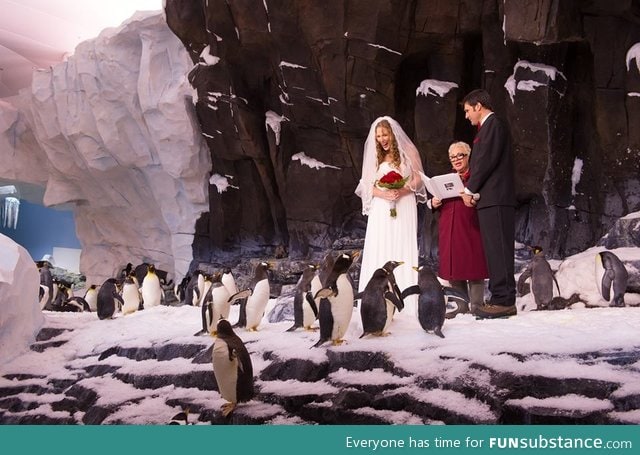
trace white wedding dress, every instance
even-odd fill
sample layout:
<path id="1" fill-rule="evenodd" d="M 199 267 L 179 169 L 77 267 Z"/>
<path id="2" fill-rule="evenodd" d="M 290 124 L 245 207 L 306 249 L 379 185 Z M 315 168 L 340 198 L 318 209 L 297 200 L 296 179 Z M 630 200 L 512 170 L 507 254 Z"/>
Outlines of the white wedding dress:
<path id="1" fill-rule="evenodd" d="M 402 197 L 396 201 L 396 217 L 390 217 L 391 201 L 376 197 L 372 198 L 368 219 L 364 246 L 363 250 L 359 283 L 359 291 L 363 290 L 376 269 L 381 268 L 389 259 L 405 263 L 394 270 L 394 275 L 401 291 L 417 283 L 418 273 L 412 269 L 418 265 L 417 228 L 417 212 L 416 199 L 413 192 Z M 379 179 L 391 170 L 399 171 L 406 178 L 403 165 L 400 170 L 393 167 L 391 163 L 381 162 L 375 178 Z M 403 313 L 415 314 L 416 296 L 405 299 L 405 309 Z"/>

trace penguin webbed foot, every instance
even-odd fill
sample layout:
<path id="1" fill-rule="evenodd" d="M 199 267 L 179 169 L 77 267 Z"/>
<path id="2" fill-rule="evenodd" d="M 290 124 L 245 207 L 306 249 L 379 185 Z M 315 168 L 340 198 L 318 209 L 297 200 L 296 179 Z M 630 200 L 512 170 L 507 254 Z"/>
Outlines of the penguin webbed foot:
<path id="1" fill-rule="evenodd" d="M 221 410 L 222 416 L 226 418 L 227 417 L 234 411 L 238 403 L 234 403 L 230 402 L 222 405 Z"/>
<path id="2" fill-rule="evenodd" d="M 343 344 L 345 340 L 341 339 L 336 339 L 338 340 L 332 340 L 332 346 L 339 346 Z"/>
<path id="3" fill-rule="evenodd" d="M 194 334 L 194 336 L 201 336 L 207 333 L 207 331 L 203 329 L 199 331 Z"/>
<path id="4" fill-rule="evenodd" d="M 304 330 L 310 332 L 316 332 L 320 329 L 316 327 L 306 326 L 305 328 L 304 326 Z"/>

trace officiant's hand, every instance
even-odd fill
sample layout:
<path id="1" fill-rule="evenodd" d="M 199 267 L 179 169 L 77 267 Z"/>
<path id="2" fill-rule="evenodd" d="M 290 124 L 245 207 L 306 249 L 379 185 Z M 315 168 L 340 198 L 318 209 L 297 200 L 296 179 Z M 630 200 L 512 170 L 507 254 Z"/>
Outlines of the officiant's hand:
<path id="1" fill-rule="evenodd" d="M 476 206 L 476 202 L 473 196 L 473 195 L 467 193 L 463 191 L 460 194 L 465 206 L 470 207 L 474 207 Z"/>
<path id="2" fill-rule="evenodd" d="M 442 206 L 442 201 L 439 199 L 434 197 L 434 198 L 431 199 L 431 205 L 433 209 L 440 208 L 438 207 Z"/>

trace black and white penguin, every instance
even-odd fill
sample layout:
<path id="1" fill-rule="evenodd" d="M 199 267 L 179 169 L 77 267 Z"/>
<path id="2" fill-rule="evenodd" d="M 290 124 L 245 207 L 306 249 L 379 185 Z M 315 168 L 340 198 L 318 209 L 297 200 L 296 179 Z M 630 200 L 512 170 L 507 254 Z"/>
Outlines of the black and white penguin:
<path id="1" fill-rule="evenodd" d="M 185 410 L 180 412 L 173 416 L 169 423 L 169 425 L 189 425 L 188 417 L 189 413 L 189 409 L 185 409 Z"/>
<path id="2" fill-rule="evenodd" d="M 235 408 L 237 403 L 249 401 L 255 394 L 252 362 L 249 354 L 243 342 L 234 332 L 229 322 L 225 318 L 217 322 L 217 337 L 212 349 L 212 361 L 214 374 L 220 395 L 229 402 L 222 406 L 222 416 L 227 417 Z"/>
<path id="3" fill-rule="evenodd" d="M 123 301 L 122 311 L 124 315 L 134 313 L 140 307 L 141 299 L 140 290 L 135 280 L 135 274 L 131 273 L 124 280 L 122 284 L 122 290 L 121 294 Z"/>
<path id="4" fill-rule="evenodd" d="M 239 291 L 232 273 L 232 269 L 228 268 L 224 268 L 221 279 L 222 284 L 223 284 L 229 293 L 229 295 L 234 295 Z"/>
<path id="5" fill-rule="evenodd" d="M 336 258 L 331 271 L 323 288 L 314 296 L 315 300 L 319 300 L 318 313 L 320 328 L 320 340 L 312 347 L 317 347 L 330 340 L 336 345 L 341 344 L 352 317 L 353 311 L 354 293 L 352 283 L 348 276 L 348 270 L 359 255 L 359 250 L 350 254 L 344 253 Z"/>
<path id="6" fill-rule="evenodd" d="M 371 278 L 360 295 L 360 311 L 363 328 L 363 332 L 360 338 L 368 334 L 380 336 L 386 336 L 388 328 L 396 309 L 400 312 L 404 307 L 404 303 L 402 297 L 395 280 L 393 272 L 395 268 L 403 264 L 403 262 L 392 261 L 388 261 L 383 267 L 375 270 Z"/>
<path id="7" fill-rule="evenodd" d="M 86 312 L 84 311 L 91 312 L 90 308 L 88 304 L 84 298 L 79 296 L 72 296 L 63 302 L 61 306 L 60 311 L 67 312 Z"/>
<path id="8" fill-rule="evenodd" d="M 230 304 L 237 300 L 246 298 L 244 321 L 243 320 L 243 307 L 241 302 L 240 314 L 238 322 L 235 326 L 240 327 L 244 327 L 249 331 L 256 331 L 263 317 L 270 295 L 270 286 L 267 272 L 271 267 L 269 263 L 264 261 L 257 264 L 254 270 L 254 274 L 250 288 L 239 292 L 229 298 Z"/>
<path id="9" fill-rule="evenodd" d="M 208 333 L 215 336 L 217 332 L 217 322 L 221 319 L 228 319 L 230 311 L 230 304 L 229 299 L 230 295 L 227 289 L 223 284 L 221 280 L 221 273 L 217 272 L 212 275 L 205 278 L 209 284 L 206 288 L 208 289 L 202 301 L 202 332 L 198 333 Z"/>
<path id="10" fill-rule="evenodd" d="M 520 276 L 518 280 L 517 289 L 524 289 L 525 287 L 523 283 L 530 278 L 531 284 L 530 289 L 533 294 L 537 309 L 540 310 L 546 309 L 554 296 L 554 291 L 553 286 L 555 282 L 558 296 L 560 293 L 559 287 L 552 269 L 545 257 L 544 253 L 540 247 L 533 247 L 532 250 L 534 255 L 530 262 Z"/>
<path id="11" fill-rule="evenodd" d="M 443 339 L 442 327 L 445 321 L 446 307 L 445 295 L 443 287 L 432 270 L 424 266 L 413 267 L 418 273 L 418 280 L 417 289 L 414 285 L 403 292 L 403 297 L 417 292 L 419 293 L 418 302 L 418 319 L 421 326 L 426 332 L 431 331 Z"/>
<path id="12" fill-rule="evenodd" d="M 40 305 L 43 310 L 52 310 L 52 304 L 54 293 L 53 279 L 50 268 L 50 265 L 48 261 L 42 261 L 38 263 L 39 267 L 40 281 L 40 287 L 41 291 L 43 291 L 40 295 Z"/>
<path id="13" fill-rule="evenodd" d="M 140 288 L 143 304 L 145 309 L 160 305 L 164 294 L 161 286 L 159 277 L 155 272 L 155 266 L 151 263 L 148 267 L 147 272 L 143 280 Z"/>
<path id="14" fill-rule="evenodd" d="M 64 302 L 68 300 L 72 296 L 71 283 L 58 279 L 54 279 L 54 298 L 51 304 L 51 309 L 54 311 L 66 311 L 63 308 Z"/>
<path id="15" fill-rule="evenodd" d="M 604 300 L 608 301 L 611 307 L 625 307 L 624 296 L 627 288 L 628 280 L 628 272 L 622 261 L 613 253 L 609 251 L 603 251 L 596 254 L 596 264 L 595 268 L 596 284 Z M 613 289 L 613 298 L 611 301 L 611 289 Z"/>
<path id="16" fill-rule="evenodd" d="M 88 304 L 91 311 L 97 311 L 97 297 L 98 293 L 97 286 L 95 285 L 90 285 L 86 292 L 85 293 L 84 298 L 85 300 Z"/>
<path id="17" fill-rule="evenodd" d="M 302 327 L 306 330 L 311 330 L 311 326 L 315 321 L 317 317 L 317 307 L 311 293 L 312 282 L 316 277 L 316 273 L 318 266 L 314 264 L 308 264 L 304 269 L 296 285 L 294 293 L 293 307 L 294 313 L 294 324 L 286 331 L 290 332 Z"/>
<path id="18" fill-rule="evenodd" d="M 112 318 L 118 309 L 117 302 L 122 306 L 124 303 L 121 296 L 119 295 L 117 281 L 115 278 L 109 278 L 100 286 L 100 290 L 98 291 L 97 302 L 97 313 L 100 320 Z"/>

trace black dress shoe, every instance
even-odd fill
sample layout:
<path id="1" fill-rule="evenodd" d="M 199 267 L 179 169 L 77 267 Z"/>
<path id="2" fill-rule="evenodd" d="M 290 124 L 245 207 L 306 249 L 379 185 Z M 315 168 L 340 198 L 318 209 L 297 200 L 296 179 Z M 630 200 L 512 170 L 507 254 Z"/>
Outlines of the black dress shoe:
<path id="1" fill-rule="evenodd" d="M 485 303 L 484 305 L 474 308 L 473 314 L 479 318 L 488 318 L 486 319 L 499 318 L 513 316 L 517 314 L 517 310 L 515 304 L 507 306 L 493 304 L 489 303 Z"/>

